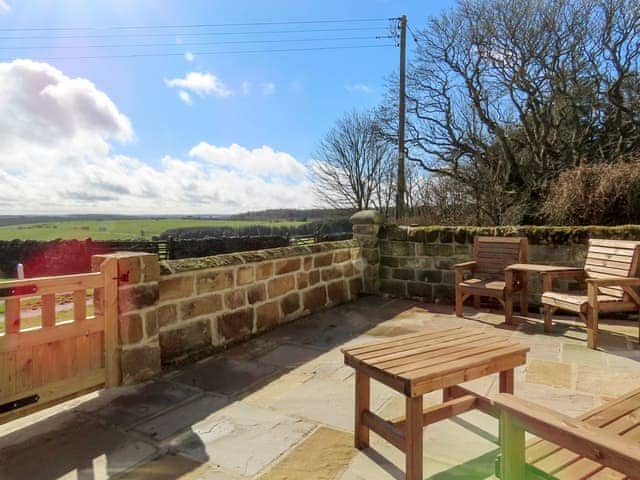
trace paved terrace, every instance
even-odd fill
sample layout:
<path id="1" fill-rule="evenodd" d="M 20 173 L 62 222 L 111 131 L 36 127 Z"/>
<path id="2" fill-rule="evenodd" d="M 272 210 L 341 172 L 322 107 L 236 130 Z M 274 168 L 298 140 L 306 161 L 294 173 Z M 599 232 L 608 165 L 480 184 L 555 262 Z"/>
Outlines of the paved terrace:
<path id="1" fill-rule="evenodd" d="M 575 321 L 558 322 L 554 335 L 544 335 L 541 322 L 522 319 L 517 328 L 500 325 L 504 317 L 498 313 L 467 311 L 467 319 L 457 319 L 448 307 L 366 296 L 356 302 L 309 316 L 194 364 L 168 372 L 153 381 L 136 386 L 98 392 L 0 427 L 0 478 L 7 480 L 69 478 L 175 479 L 346 480 L 403 478 L 404 456 L 372 433 L 372 448 L 360 453 L 353 448 L 354 371 L 342 364 L 341 346 L 426 329 L 438 329 L 461 325 L 496 330 L 531 347 L 528 364 L 516 372 L 516 394 L 573 416 L 640 385 L 640 351 L 637 341 L 637 326 L 629 322 L 603 322 L 601 352 L 587 349 L 584 329 Z M 479 412 L 471 412 L 426 428 L 424 457 L 425 479 L 479 479 L 491 476 L 497 449 L 497 421 Z M 404 414 L 402 397 L 373 381 L 372 409 L 387 418 Z M 497 378 L 488 377 L 470 383 L 466 386 L 485 395 L 496 391 Z M 439 402 L 437 393 L 424 397 L 426 402 Z"/>

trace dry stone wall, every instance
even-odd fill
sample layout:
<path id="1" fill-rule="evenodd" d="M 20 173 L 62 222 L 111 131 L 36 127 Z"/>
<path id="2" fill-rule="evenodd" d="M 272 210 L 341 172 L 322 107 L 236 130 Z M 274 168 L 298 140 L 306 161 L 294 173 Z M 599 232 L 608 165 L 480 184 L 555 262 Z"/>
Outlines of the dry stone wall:
<path id="1" fill-rule="evenodd" d="M 341 241 L 298 247 L 290 247 L 201 258 L 164 262 L 159 284 L 159 298 L 157 309 L 160 348 L 163 363 L 173 362 L 240 340 L 321 309 L 351 300 L 362 291 L 362 270 L 361 249 L 355 241 Z"/>
<path id="2" fill-rule="evenodd" d="M 385 225 L 379 228 L 377 242 L 379 257 L 377 291 L 391 296 L 413 298 L 435 303 L 453 303 L 455 288 L 455 276 L 453 265 L 471 259 L 473 240 L 476 235 L 491 236 L 521 236 L 529 238 L 529 263 L 536 263 L 575 266 L 584 266 L 588 239 L 593 238 L 640 240 L 640 226 L 600 227 L 497 227 L 487 228 L 465 227 L 418 227 Z M 539 303 L 540 289 L 539 278 L 532 274 L 529 278 L 530 302 L 534 305 Z M 559 280 L 556 288 L 574 291 L 581 288 L 580 284 L 567 280 Z"/>
<path id="3" fill-rule="evenodd" d="M 173 363 L 200 356 L 231 343 L 239 341 L 300 317 L 353 299 L 363 291 L 363 269 L 362 251 L 357 241 L 348 240 L 301 246 L 287 247 L 197 258 L 159 262 L 155 254 L 123 252 L 93 256 L 92 267 L 95 272 L 106 258 L 118 258 L 118 313 L 119 353 L 123 384 L 136 383 L 152 377 L 160 372 L 162 364 Z M 100 303 L 100 292 L 96 291 L 96 304 Z"/>

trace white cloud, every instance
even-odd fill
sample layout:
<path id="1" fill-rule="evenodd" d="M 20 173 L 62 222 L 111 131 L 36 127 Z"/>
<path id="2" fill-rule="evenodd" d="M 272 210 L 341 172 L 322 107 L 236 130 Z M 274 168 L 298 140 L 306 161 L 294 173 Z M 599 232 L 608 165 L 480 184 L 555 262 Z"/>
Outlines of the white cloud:
<path id="1" fill-rule="evenodd" d="M 168 87 L 175 88 L 179 88 L 183 90 L 188 90 L 200 96 L 211 95 L 222 98 L 230 96 L 232 93 L 218 77 L 210 73 L 189 72 L 182 78 L 177 78 L 169 80 L 165 79 L 165 83 Z"/>
<path id="2" fill-rule="evenodd" d="M 166 156 L 155 166 L 138 159 L 112 153 L 112 142 L 127 142 L 135 137 L 129 120 L 116 106 L 107 95 L 86 79 L 68 77 L 50 65 L 26 60 L 17 60 L 10 63 L 0 63 L 0 157 L 0 211 L 6 214 L 33 213 L 105 212 L 118 213 L 227 213 L 268 208 L 311 207 L 310 185 L 305 175 L 306 168 L 288 153 L 275 151 L 267 146 L 252 150 L 236 145 L 216 147 L 203 142 L 193 147 L 189 159 Z"/>
<path id="3" fill-rule="evenodd" d="M 226 167 L 239 172 L 248 173 L 264 177 L 277 177 L 304 178 L 307 174 L 307 168 L 288 153 L 275 151 L 269 145 L 249 150 L 237 144 L 233 144 L 228 147 L 219 147 L 202 142 L 190 150 L 189 156 L 205 160 L 219 167 Z"/>
<path id="4" fill-rule="evenodd" d="M 360 83 L 356 83 L 354 84 L 349 84 L 345 86 L 345 88 L 348 92 L 353 93 L 357 93 L 370 94 L 374 93 L 374 89 L 369 86 L 365 84 Z"/>
<path id="5" fill-rule="evenodd" d="M 9 13 L 11 10 L 11 6 L 5 1 L 7 0 L 0 0 L 0 12 Z"/>
<path id="6" fill-rule="evenodd" d="M 242 92 L 244 95 L 248 95 L 250 92 L 251 85 L 250 82 L 245 80 L 245 81 L 242 82 L 241 87 Z"/>
<path id="7" fill-rule="evenodd" d="M 265 82 L 267 83 L 263 83 L 260 85 L 263 95 L 267 96 L 272 95 L 276 92 L 276 87 L 275 83 L 271 82 Z"/>
<path id="8" fill-rule="evenodd" d="M 192 52 L 188 51 L 184 54 L 186 61 L 191 62 L 193 62 L 195 58 L 195 56 Z"/>
<path id="9" fill-rule="evenodd" d="M 192 101 L 191 97 L 188 92 L 181 90 L 178 93 L 179 98 L 185 103 L 189 105 L 193 104 L 192 103 Z"/>

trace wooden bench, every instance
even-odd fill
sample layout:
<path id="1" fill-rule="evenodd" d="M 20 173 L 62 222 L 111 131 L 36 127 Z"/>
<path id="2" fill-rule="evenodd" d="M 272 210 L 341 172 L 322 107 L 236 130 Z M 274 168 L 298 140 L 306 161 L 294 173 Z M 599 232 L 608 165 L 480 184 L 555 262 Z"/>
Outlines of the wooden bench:
<path id="1" fill-rule="evenodd" d="M 501 445 L 500 476 L 504 480 L 531 478 L 588 479 L 640 479 L 640 388 L 622 397 L 574 419 L 549 409 L 507 394 L 498 394 L 494 399 L 494 405 L 500 413 L 500 441 Z M 538 436 L 525 446 L 524 431 L 532 433 Z"/>
<path id="2" fill-rule="evenodd" d="M 527 263 L 528 239 L 521 237 L 490 237 L 476 236 L 474 240 L 473 253 L 473 260 L 455 265 L 456 303 L 456 315 L 461 318 L 463 314 L 463 303 L 469 297 L 473 296 L 475 308 L 479 308 L 481 297 L 489 297 L 497 299 L 504 307 L 506 322 L 511 323 L 513 306 L 512 294 L 526 288 L 526 275 L 511 275 L 508 283 L 505 278 L 505 269 L 508 265 Z M 521 311 L 526 309 L 526 296 L 521 294 Z M 464 279 L 464 271 L 471 271 L 472 278 Z"/>

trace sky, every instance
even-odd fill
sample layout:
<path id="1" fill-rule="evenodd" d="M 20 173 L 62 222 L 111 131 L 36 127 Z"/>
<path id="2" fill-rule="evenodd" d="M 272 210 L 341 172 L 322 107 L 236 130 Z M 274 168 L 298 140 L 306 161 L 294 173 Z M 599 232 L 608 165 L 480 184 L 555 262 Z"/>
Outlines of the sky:
<path id="1" fill-rule="evenodd" d="M 308 208 L 322 206 L 313 196 L 309 170 L 319 141 L 345 111 L 371 109 L 381 102 L 387 79 L 398 70 L 399 50 L 389 36 L 389 18 L 407 14 L 411 30 L 421 30 L 428 17 L 450 7 L 452 1 L 346 0 L 305 1 L 193 0 L 0 0 L 0 214 L 61 213 L 162 214 L 224 214 L 271 208 Z M 409 35 L 409 60 L 413 48 Z"/>

